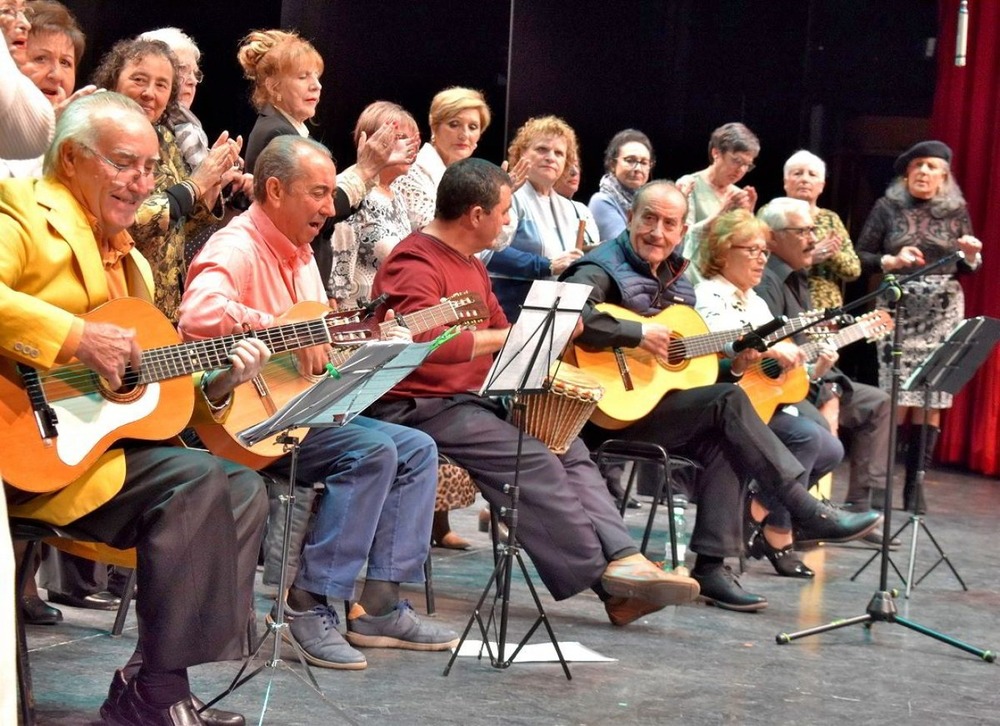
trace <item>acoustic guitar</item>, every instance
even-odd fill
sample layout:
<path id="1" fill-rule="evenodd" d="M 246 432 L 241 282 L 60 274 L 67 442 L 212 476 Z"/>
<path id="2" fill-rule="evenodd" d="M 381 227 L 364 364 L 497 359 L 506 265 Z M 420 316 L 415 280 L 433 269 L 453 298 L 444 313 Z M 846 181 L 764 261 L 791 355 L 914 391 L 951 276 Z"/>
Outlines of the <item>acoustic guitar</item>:
<path id="1" fill-rule="evenodd" d="M 785 371 L 774 359 L 763 359 L 748 368 L 738 384 L 747 393 L 755 410 L 765 422 L 769 422 L 779 405 L 797 403 L 805 399 L 809 390 L 809 379 L 805 367 L 801 366 Z M 812 341 L 801 346 L 808 362 L 815 361 L 824 346 L 832 346 L 838 349 L 861 339 L 876 340 L 892 331 L 894 322 L 890 314 L 883 310 L 876 310 L 856 319 L 855 323 L 831 334 L 824 335 L 822 341 Z"/>
<path id="2" fill-rule="evenodd" d="M 604 387 L 604 394 L 589 421 L 605 429 L 615 430 L 624 428 L 649 414 L 666 394 L 674 390 L 684 390 L 715 383 L 718 375 L 718 353 L 752 330 L 751 326 L 722 331 L 710 332 L 700 315 L 691 306 L 673 305 L 653 316 L 643 316 L 616 305 L 601 302 L 596 309 L 621 320 L 664 325 L 672 331 L 668 357 L 662 359 L 641 348 L 621 348 L 594 350 L 578 345 L 573 346 L 576 364 Z M 793 321 L 786 321 L 766 339 L 778 339 L 793 333 L 822 313 L 803 315 Z"/>
<path id="3" fill-rule="evenodd" d="M 371 324 L 361 320 L 357 311 L 334 312 L 323 306 L 310 312 L 310 317 L 267 329 L 182 344 L 171 322 L 150 303 L 134 298 L 118 298 L 80 316 L 87 322 L 110 323 L 134 328 L 142 354 L 139 369 L 127 368 L 122 387 L 115 391 L 96 373 L 77 361 L 45 371 L 0 357 L 0 417 L 6 437 L 2 468 L 5 482 L 26 492 L 43 493 L 61 489 L 83 475 L 112 444 L 124 438 L 157 441 L 176 435 L 187 425 L 193 410 L 195 393 L 190 374 L 229 366 L 227 353 L 241 338 L 258 337 L 273 351 L 280 352 L 324 343 L 353 342 L 371 337 Z"/>
<path id="4" fill-rule="evenodd" d="M 298 367 L 298 358 L 294 354 L 273 355 L 258 377 L 236 388 L 230 410 L 223 424 L 198 425 L 195 429 L 207 448 L 214 454 L 255 469 L 264 468 L 286 453 L 284 445 L 276 442 L 277 435 L 250 446 L 245 445 L 237 436 L 240 432 L 269 418 L 293 398 L 316 383 L 321 377 L 301 372 Z M 373 331 L 374 337 L 381 337 L 395 325 L 403 325 L 413 334 L 419 334 L 440 326 L 453 324 L 474 325 L 489 317 L 489 312 L 481 297 L 474 293 L 462 292 L 451 296 L 440 304 L 427 309 L 396 316 L 395 320 L 379 323 Z M 353 345 L 339 345 L 330 357 L 335 367 L 350 355 Z M 294 315 L 302 314 L 301 307 L 314 305 L 326 311 L 326 307 L 318 303 L 300 303 L 278 319 L 283 321 Z M 307 433 L 307 429 L 297 429 L 288 433 L 301 439 Z"/>

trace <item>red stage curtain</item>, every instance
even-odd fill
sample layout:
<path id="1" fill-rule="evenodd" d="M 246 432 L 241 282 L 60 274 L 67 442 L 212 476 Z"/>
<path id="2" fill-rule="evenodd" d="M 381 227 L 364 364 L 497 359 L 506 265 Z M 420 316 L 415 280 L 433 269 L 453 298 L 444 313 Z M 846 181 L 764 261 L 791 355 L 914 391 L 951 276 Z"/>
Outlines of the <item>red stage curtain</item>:
<path id="1" fill-rule="evenodd" d="M 966 298 L 966 316 L 1000 317 L 1000 296 L 996 293 L 1000 272 L 1000 110 L 1000 3 L 993 0 L 970 0 L 966 67 L 956 67 L 954 63 L 959 0 L 940 0 L 937 81 L 932 121 L 932 135 L 950 145 L 954 152 L 952 170 L 967 200 L 975 233 L 984 245 L 984 262 L 977 273 L 962 280 Z M 1000 355 L 995 351 L 956 400 L 954 407 L 945 414 L 939 456 L 941 461 L 963 464 L 976 471 L 991 475 L 1000 474 Z"/>

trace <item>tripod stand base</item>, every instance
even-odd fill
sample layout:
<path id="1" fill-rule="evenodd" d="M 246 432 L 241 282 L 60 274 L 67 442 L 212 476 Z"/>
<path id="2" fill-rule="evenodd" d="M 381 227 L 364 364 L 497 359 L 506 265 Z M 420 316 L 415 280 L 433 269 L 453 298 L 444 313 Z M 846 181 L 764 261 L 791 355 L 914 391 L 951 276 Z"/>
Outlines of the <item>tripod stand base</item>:
<path id="1" fill-rule="evenodd" d="M 991 664 L 996 661 L 996 653 L 990 650 L 983 650 L 899 616 L 894 599 L 897 593 L 893 591 L 877 591 L 870 600 L 866 614 L 791 633 L 779 633 L 775 639 L 778 645 L 787 644 L 795 640 L 857 624 L 863 624 L 869 628 L 876 622 L 888 622 L 897 624 L 974 655 Z"/>
<path id="2" fill-rule="evenodd" d="M 909 598 L 911 591 L 936 569 L 942 562 L 946 564 L 964 591 L 968 591 L 968 588 L 948 556 L 930 530 L 923 515 L 911 514 L 907 521 L 891 535 L 893 539 L 897 538 L 910 527 L 914 527 L 909 549 L 909 562 L 905 576 L 887 552 L 886 556 L 888 564 L 902 581 L 905 588 L 905 598 Z M 920 531 L 924 532 L 930 540 L 938 554 L 938 559 L 918 579 L 914 580 L 914 575 L 917 541 Z M 880 552 L 875 552 L 849 579 L 853 581 L 879 556 Z"/>
<path id="3" fill-rule="evenodd" d="M 507 669 L 513 664 L 517 655 L 528 642 L 540 625 L 544 626 L 567 680 L 573 679 L 554 633 L 517 546 L 507 544 L 492 573 L 443 673 L 447 677 L 474 624 L 478 625 L 483 643 L 480 653 L 485 649 L 492 668 Z M 511 570 L 514 560 L 518 564 L 528 587 L 538 614 L 532 626 L 506 659 L 505 656 Z M 497 627 L 496 601 L 501 600 L 501 612 L 499 618 L 499 636 L 495 653 L 490 642 L 489 630 Z M 481 610 L 495 583 L 497 587 L 489 617 L 484 621 Z"/>

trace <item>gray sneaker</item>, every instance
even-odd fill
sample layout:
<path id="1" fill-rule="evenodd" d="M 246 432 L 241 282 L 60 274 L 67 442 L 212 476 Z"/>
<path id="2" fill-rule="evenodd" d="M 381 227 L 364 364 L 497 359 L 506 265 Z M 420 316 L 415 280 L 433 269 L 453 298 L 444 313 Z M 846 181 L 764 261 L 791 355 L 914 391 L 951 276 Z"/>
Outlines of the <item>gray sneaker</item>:
<path id="1" fill-rule="evenodd" d="M 318 605 L 305 612 L 296 611 L 286 605 L 285 612 L 287 627 L 282 630 L 283 638 L 290 643 L 298 645 L 307 661 L 311 664 L 326 668 L 348 670 L 361 670 L 368 666 L 364 655 L 349 645 L 336 627 L 339 623 L 339 619 L 335 611 L 327 605 Z M 269 623 L 273 622 L 276 614 L 276 603 L 267 619 Z"/>
<path id="2" fill-rule="evenodd" d="M 357 647 L 397 648 L 410 650 L 433 651 L 447 650 L 456 646 L 459 640 L 458 634 L 447 628 L 419 620 L 408 600 L 402 600 L 388 615 L 378 616 L 368 615 L 357 603 L 348 618 L 346 638 L 349 643 Z"/>

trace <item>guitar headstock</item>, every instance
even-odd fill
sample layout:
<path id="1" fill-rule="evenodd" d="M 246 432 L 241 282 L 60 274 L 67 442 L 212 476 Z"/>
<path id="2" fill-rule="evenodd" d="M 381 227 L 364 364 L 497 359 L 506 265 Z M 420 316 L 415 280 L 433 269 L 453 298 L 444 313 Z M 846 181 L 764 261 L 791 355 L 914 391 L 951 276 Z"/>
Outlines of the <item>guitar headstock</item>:
<path id="1" fill-rule="evenodd" d="M 331 344 L 337 346 L 348 346 L 357 345 L 376 338 L 377 324 L 371 316 L 366 314 L 363 309 L 350 309 L 352 310 L 330 311 L 323 315 L 322 322 L 328 330 Z"/>
<path id="2" fill-rule="evenodd" d="M 455 317 L 457 324 L 465 326 L 474 325 L 489 319 L 489 308 L 478 293 L 466 291 L 453 294 L 446 298 L 442 302 L 449 305 Z"/>
<path id="3" fill-rule="evenodd" d="M 885 310 L 877 309 L 856 319 L 856 323 L 864 333 L 866 339 L 870 342 L 874 342 L 884 337 L 893 331 L 894 327 L 894 320 L 891 314 Z"/>

